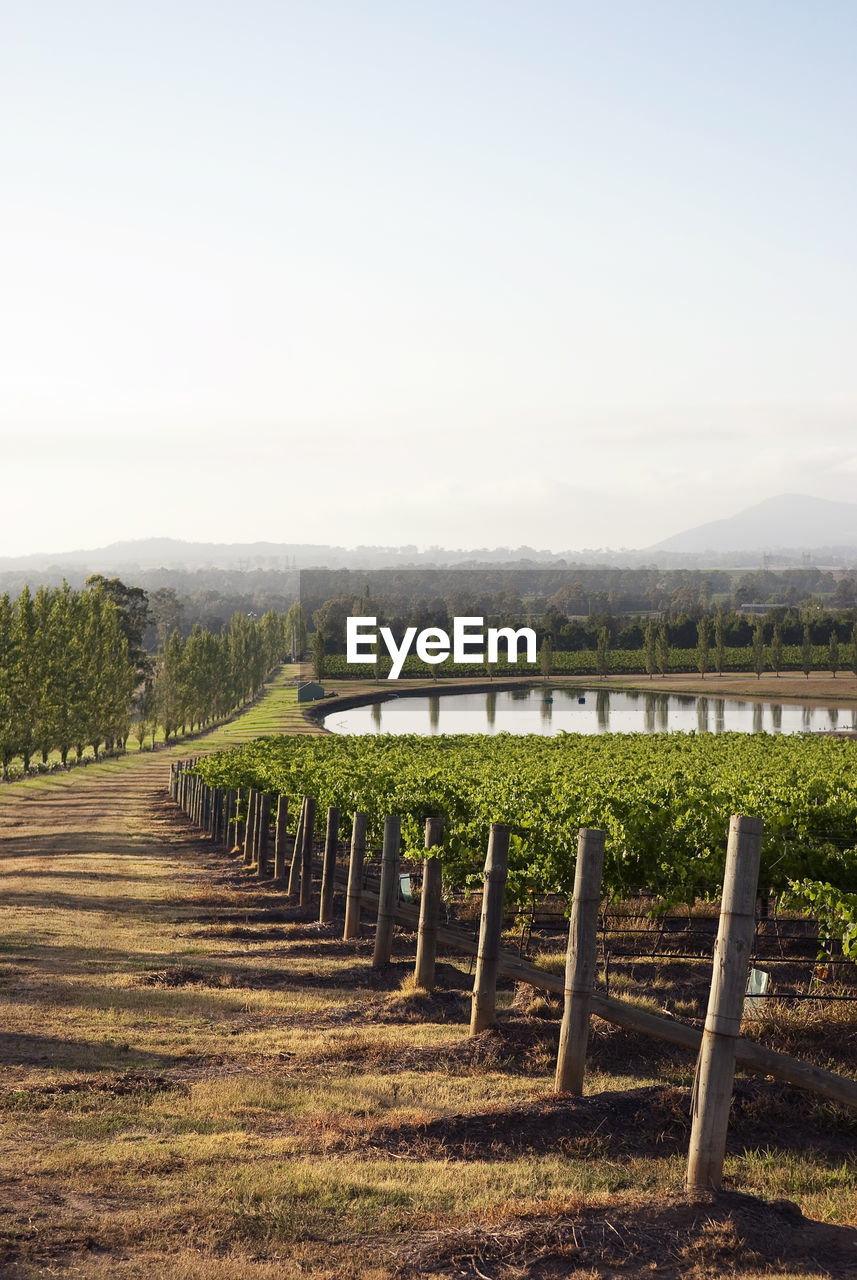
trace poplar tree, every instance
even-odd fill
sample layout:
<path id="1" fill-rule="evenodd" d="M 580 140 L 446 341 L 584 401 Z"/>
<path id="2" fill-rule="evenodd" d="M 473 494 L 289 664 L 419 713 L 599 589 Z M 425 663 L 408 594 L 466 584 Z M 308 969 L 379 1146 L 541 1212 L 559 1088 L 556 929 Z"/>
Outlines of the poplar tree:
<path id="1" fill-rule="evenodd" d="M 666 675 L 669 665 L 669 644 L 667 628 L 665 623 L 661 623 L 658 629 L 656 649 L 657 649 L 657 664 L 659 672 L 662 676 Z"/>
<path id="2" fill-rule="evenodd" d="M 14 614 L 9 595 L 5 592 L 0 599 L 0 761 L 4 781 L 9 777 L 9 767 L 17 752 L 17 729 L 13 688 L 16 663 L 14 625 Z"/>
<path id="3" fill-rule="evenodd" d="M 539 656 L 542 675 L 545 680 L 549 678 L 552 672 L 553 656 L 553 642 L 552 638 L 549 634 L 544 637 L 541 647 Z"/>
<path id="4" fill-rule="evenodd" d="M 697 631 L 697 664 L 701 677 L 704 678 L 708 668 L 710 640 L 710 624 L 708 616 L 704 615 L 698 620 Z"/>
<path id="5" fill-rule="evenodd" d="M 757 618 L 754 626 L 753 643 L 753 652 L 754 670 L 759 680 L 764 667 L 764 630 L 761 618 Z"/>
<path id="6" fill-rule="evenodd" d="M 783 659 L 783 653 L 781 631 L 779 624 L 774 624 L 770 649 L 770 660 L 772 668 L 775 672 L 777 677 L 779 677 Z"/>
<path id="7" fill-rule="evenodd" d="M 839 648 L 838 635 L 833 627 L 830 634 L 828 653 L 828 662 L 834 678 L 835 678 L 840 665 Z"/>
<path id="8" fill-rule="evenodd" d="M 607 625 L 600 627 L 597 638 L 597 650 L 596 657 L 597 673 L 600 678 L 605 678 L 609 670 L 609 660 L 610 634 Z"/>
<path id="9" fill-rule="evenodd" d="M 722 608 L 718 608 L 715 618 L 714 628 L 715 648 L 715 657 L 718 673 L 722 677 L 725 663 L 725 651 L 724 620 Z"/>
<path id="10" fill-rule="evenodd" d="M 811 637 L 809 624 L 805 624 L 803 628 L 803 634 L 801 650 L 801 656 L 802 670 L 808 679 L 812 668 L 813 654 Z"/>
<path id="11" fill-rule="evenodd" d="M 645 625 L 644 634 L 645 661 L 646 671 L 650 678 L 652 679 L 657 666 L 656 649 L 656 628 L 653 619 L 648 619 Z"/>

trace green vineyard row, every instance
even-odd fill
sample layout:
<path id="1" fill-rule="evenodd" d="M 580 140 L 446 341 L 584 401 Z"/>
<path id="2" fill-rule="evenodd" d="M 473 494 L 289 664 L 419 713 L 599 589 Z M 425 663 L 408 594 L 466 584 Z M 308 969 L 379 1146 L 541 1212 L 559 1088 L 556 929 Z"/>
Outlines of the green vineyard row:
<path id="1" fill-rule="evenodd" d="M 301 795 L 316 797 L 321 824 L 326 806 L 338 806 L 344 817 L 359 809 L 369 814 L 370 836 L 378 847 L 385 815 L 402 814 L 405 853 L 421 858 L 424 819 L 440 815 L 445 823 L 442 853 L 445 877 L 451 885 L 475 884 L 481 876 L 490 822 L 506 822 L 511 828 L 509 887 L 513 900 L 523 904 L 531 893 L 571 892 L 578 827 L 599 827 L 608 831 L 604 890 L 618 898 L 646 889 L 668 904 L 718 895 L 722 881 L 728 820 L 731 813 L 762 816 L 765 826 L 760 885 L 779 893 L 795 881 L 827 882 L 843 892 L 857 892 L 857 754 L 853 743 L 841 739 L 730 733 L 715 735 L 676 734 L 543 737 L 513 735 L 281 737 L 262 740 L 200 761 L 198 771 L 210 785 L 287 795 L 294 810 Z"/>
<path id="2" fill-rule="evenodd" d="M 518 675 L 531 678 L 541 672 L 541 665 L 508 664 L 503 653 L 498 663 L 453 663 L 451 659 L 431 666 L 412 653 L 404 661 L 402 676 L 412 678 L 483 677 L 488 673 L 505 677 Z M 764 650 L 762 672 L 803 670 L 808 658 L 812 671 L 830 671 L 830 651 L 827 645 L 813 645 L 806 655 L 801 645 L 782 646 L 781 660 L 775 664 L 769 646 Z M 377 663 L 348 664 L 344 655 L 325 654 L 321 678 L 332 679 L 386 677 L 391 667 L 390 657 L 383 655 Z M 595 649 L 572 651 L 553 651 L 549 665 L 549 674 L 590 676 L 598 674 L 598 654 Z M 606 656 L 606 669 L 608 674 L 639 674 L 646 670 L 646 655 L 643 649 L 610 649 Z M 697 648 L 670 648 L 663 667 L 664 673 L 701 672 L 700 660 Z M 745 672 L 754 669 L 754 653 L 751 647 L 728 646 L 724 649 L 722 668 L 723 672 Z M 709 675 L 717 672 L 716 653 L 712 648 L 702 666 Z M 853 667 L 851 649 L 850 645 L 841 647 L 842 661 Z M 843 672 L 843 678 L 847 679 L 850 672 Z"/>

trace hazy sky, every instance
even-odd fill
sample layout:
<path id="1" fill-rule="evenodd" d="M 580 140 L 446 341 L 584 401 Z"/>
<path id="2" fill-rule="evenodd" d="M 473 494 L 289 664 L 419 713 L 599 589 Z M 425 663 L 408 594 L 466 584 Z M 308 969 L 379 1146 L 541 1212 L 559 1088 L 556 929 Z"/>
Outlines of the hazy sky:
<path id="1" fill-rule="evenodd" d="M 203 539 L 554 547 L 639 546 L 785 490 L 857 501 L 857 165 L 857 7 L 849 0 L 589 0 L 303 0 L 61 2 L 5 0 L 0 27 L 2 222 L 0 245 L 0 555 L 65 549 L 154 534 Z"/>

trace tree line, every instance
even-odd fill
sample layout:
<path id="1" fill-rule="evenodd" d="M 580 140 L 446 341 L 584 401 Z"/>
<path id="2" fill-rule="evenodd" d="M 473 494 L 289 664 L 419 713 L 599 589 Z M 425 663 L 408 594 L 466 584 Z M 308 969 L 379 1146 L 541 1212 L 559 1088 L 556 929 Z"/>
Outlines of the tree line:
<path id="1" fill-rule="evenodd" d="M 283 618 L 271 611 L 258 620 L 238 613 L 216 634 L 196 626 L 186 639 L 175 629 L 155 654 L 146 653 L 141 640 L 150 620 L 145 591 L 94 575 L 83 589 L 41 587 L 33 594 L 26 586 L 16 600 L 0 595 L 0 768 L 5 781 L 14 760 L 20 760 L 25 774 L 36 759 L 46 765 L 55 751 L 63 767 L 90 748 L 96 760 L 102 750 L 123 750 L 132 730 L 140 743 L 163 730 L 165 738 L 203 726 L 231 712 L 259 690 L 267 674 L 283 659 Z"/>

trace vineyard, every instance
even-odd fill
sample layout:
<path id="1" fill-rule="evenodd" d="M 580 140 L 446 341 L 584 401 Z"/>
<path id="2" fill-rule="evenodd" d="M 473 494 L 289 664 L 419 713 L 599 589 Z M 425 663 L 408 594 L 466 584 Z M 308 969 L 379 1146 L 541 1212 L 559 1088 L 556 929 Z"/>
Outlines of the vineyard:
<path id="1" fill-rule="evenodd" d="M 540 664 L 549 674 L 574 676 L 639 674 L 651 668 L 651 673 L 744 672 L 755 670 L 757 659 L 752 646 L 724 646 L 719 656 L 713 649 L 701 663 L 699 648 L 667 646 L 647 663 L 645 649 L 606 648 L 599 659 L 599 649 L 588 648 L 571 651 L 552 650 L 548 661 L 540 652 Z M 471 678 L 491 675 L 532 677 L 538 669 L 523 662 L 509 664 L 503 650 L 496 663 L 455 663 L 450 659 L 432 667 L 413 654 L 404 659 L 402 677 L 433 679 L 455 677 Z M 766 644 L 759 660 L 759 672 L 832 670 L 830 646 L 814 644 L 806 648 L 799 645 L 785 645 L 775 654 Z M 348 664 L 342 654 L 324 654 L 322 662 L 322 678 L 348 679 L 387 678 L 392 661 L 385 653 L 374 663 Z M 853 673 L 856 661 L 853 645 L 842 645 L 840 663 L 847 662 L 849 673 Z"/>
<path id="2" fill-rule="evenodd" d="M 533 894 L 570 893 L 574 880 L 576 834 L 581 825 L 607 831 L 603 888 L 612 898 L 626 898 L 642 891 L 656 895 L 662 907 L 717 896 L 723 878 L 723 813 L 743 812 L 764 818 L 760 882 L 762 890 L 799 895 L 804 903 L 825 902 L 827 921 L 849 942 L 850 897 L 857 889 L 857 756 L 848 740 L 731 734 L 717 736 L 563 735 L 557 738 L 497 736 L 273 738 L 199 761 L 198 771 L 210 786 L 316 798 L 320 809 L 333 805 L 347 815 L 358 809 L 368 815 L 370 839 L 380 840 L 385 814 L 402 815 L 404 850 L 417 858 L 427 817 L 444 818 L 442 857 L 446 884 L 465 887 L 478 881 L 490 824 L 499 821 L 511 827 L 508 890 L 510 901 L 523 905 Z"/>

